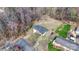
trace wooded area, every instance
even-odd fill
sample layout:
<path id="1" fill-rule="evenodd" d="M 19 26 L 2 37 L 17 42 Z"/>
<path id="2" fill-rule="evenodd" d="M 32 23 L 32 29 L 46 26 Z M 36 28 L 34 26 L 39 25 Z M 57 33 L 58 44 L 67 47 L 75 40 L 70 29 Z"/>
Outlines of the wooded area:
<path id="1" fill-rule="evenodd" d="M 34 7 L 11 7 L 7 8 L 9 7 L 3 7 L 5 8 L 0 8 L 0 10 L 3 10 L 3 12 L 0 12 L 0 40 L 6 38 L 6 40 L 10 40 L 11 37 L 15 37 L 21 35 L 24 31 L 24 33 L 29 29 L 27 28 L 31 27 L 33 19 L 34 20 L 42 20 L 40 19 L 43 15 L 47 15 L 51 17 L 51 18 L 55 18 L 55 19 L 63 21 L 61 20 L 67 20 L 76 22 L 78 25 L 79 21 L 79 8 L 77 8 L 71 7 L 73 8 L 65 7 L 36 7 L 38 8 Z"/>

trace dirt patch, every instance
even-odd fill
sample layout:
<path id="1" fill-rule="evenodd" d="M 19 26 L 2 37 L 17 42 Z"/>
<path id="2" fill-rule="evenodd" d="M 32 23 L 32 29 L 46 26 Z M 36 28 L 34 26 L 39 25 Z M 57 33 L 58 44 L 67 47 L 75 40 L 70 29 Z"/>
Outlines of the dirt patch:
<path id="1" fill-rule="evenodd" d="M 39 22 L 34 23 L 37 24 L 41 25 L 45 27 L 49 30 L 56 30 L 56 28 L 62 24 L 62 21 L 56 20 L 47 16 L 45 17 L 46 16 L 42 17 L 42 20 L 39 20 Z"/>

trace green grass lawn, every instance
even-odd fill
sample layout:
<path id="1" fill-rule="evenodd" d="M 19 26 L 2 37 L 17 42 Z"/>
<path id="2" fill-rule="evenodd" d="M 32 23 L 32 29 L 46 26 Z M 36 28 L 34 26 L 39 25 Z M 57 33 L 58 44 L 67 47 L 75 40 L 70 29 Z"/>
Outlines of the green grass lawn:
<path id="1" fill-rule="evenodd" d="M 65 38 L 67 37 L 67 34 L 70 29 L 71 25 L 67 24 L 63 24 L 63 25 L 58 27 L 56 31 L 57 34 L 58 32 L 59 36 L 61 36 Z"/>
<path id="2" fill-rule="evenodd" d="M 56 48 L 53 47 L 52 42 L 49 42 L 48 45 L 48 51 L 62 51 L 60 49 Z"/>

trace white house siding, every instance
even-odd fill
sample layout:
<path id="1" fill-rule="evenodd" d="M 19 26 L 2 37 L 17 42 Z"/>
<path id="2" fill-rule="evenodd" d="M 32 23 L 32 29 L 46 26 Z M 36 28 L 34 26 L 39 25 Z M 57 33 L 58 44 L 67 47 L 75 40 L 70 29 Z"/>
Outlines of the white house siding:
<path id="1" fill-rule="evenodd" d="M 33 28 L 33 33 L 36 33 L 41 34 L 38 30 L 34 29 Z"/>
<path id="2" fill-rule="evenodd" d="M 44 32 L 46 33 L 42 34 L 43 37 L 47 32 Z"/>
<path id="3" fill-rule="evenodd" d="M 36 33 L 38 31 L 34 29 L 33 28 L 33 33 Z"/>
<path id="4" fill-rule="evenodd" d="M 70 37 L 70 39 L 71 39 L 75 42 L 76 42 L 76 38 L 74 37 Z"/>

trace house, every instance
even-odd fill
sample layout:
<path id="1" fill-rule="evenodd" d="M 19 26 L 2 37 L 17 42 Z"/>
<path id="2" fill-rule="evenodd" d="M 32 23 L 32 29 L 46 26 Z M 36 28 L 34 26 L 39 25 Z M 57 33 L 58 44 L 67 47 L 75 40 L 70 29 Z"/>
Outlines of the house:
<path id="1" fill-rule="evenodd" d="M 67 39 L 72 40 L 74 42 L 76 42 L 76 35 L 75 30 L 74 32 L 73 30 L 69 32 L 68 35 Z"/>
<path id="2" fill-rule="evenodd" d="M 18 40 L 14 43 L 7 42 L 1 50 L 8 51 L 33 51 L 34 49 L 28 42 L 28 41 L 22 38 Z"/>
<path id="3" fill-rule="evenodd" d="M 79 45 L 69 40 L 64 39 L 59 37 L 58 37 L 53 41 L 53 45 L 60 47 L 63 49 L 67 51 L 79 51 Z"/>
<path id="4" fill-rule="evenodd" d="M 43 35 L 45 35 L 48 31 L 49 30 L 44 27 L 40 25 L 33 25 L 32 29 L 33 27 L 33 32 L 36 33 Z"/>
<path id="5" fill-rule="evenodd" d="M 28 42 L 28 41 L 22 38 L 18 40 L 14 43 L 8 42 L 5 43 L 5 44 L 0 50 L 5 51 L 33 51 L 34 49 Z"/>
<path id="6" fill-rule="evenodd" d="M 76 27 L 75 31 L 76 35 L 76 43 L 78 43 L 79 45 L 79 27 Z"/>
<path id="7" fill-rule="evenodd" d="M 13 49 L 13 45 L 10 41 L 6 41 L 6 42 L 1 49 L 3 51 L 12 51 Z"/>
<path id="8" fill-rule="evenodd" d="M 79 41 L 79 27 L 75 27 L 75 29 L 70 31 L 68 34 L 69 38 L 73 40 L 75 41 L 73 42 L 77 42 L 77 38 Z"/>
<path id="9" fill-rule="evenodd" d="M 33 51 L 34 50 L 32 46 L 30 45 L 28 41 L 22 38 L 20 39 L 15 42 L 14 49 L 17 48 L 21 48 L 21 50 L 26 51 Z"/>
<path id="10" fill-rule="evenodd" d="M 79 27 L 77 27 L 75 31 L 77 36 L 79 36 Z"/>
<path id="11" fill-rule="evenodd" d="M 68 38 L 69 40 L 73 40 L 75 43 L 79 44 L 79 27 L 75 27 L 75 29 L 70 31 L 68 34 Z"/>

